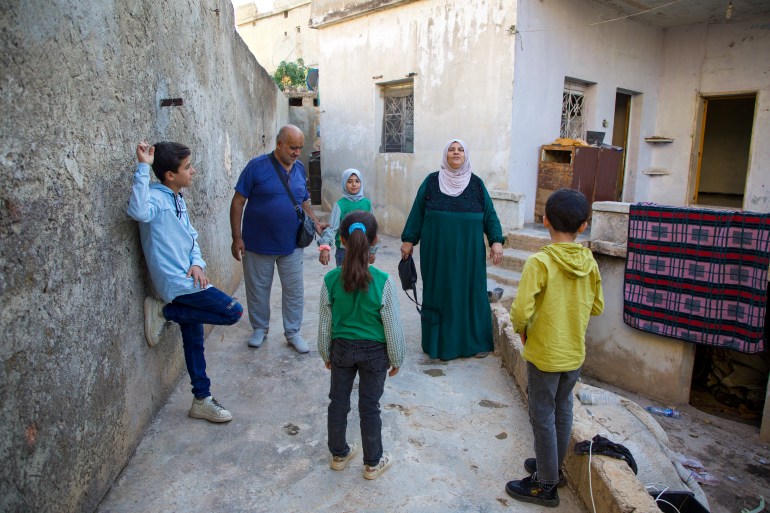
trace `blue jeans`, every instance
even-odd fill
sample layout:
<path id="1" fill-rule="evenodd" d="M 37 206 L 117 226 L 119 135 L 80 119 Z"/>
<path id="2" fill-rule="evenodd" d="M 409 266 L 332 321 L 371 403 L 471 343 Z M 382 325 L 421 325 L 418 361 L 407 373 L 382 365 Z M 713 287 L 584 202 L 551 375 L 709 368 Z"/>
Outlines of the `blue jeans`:
<path id="1" fill-rule="evenodd" d="M 204 354 L 204 324 L 219 325 L 231 325 L 235 323 L 242 317 L 243 307 L 234 299 L 213 286 L 199 292 L 179 296 L 164 307 L 163 312 L 167 320 L 179 323 L 182 336 L 186 366 L 191 380 L 193 394 L 198 399 L 210 396 L 210 381 L 206 374 L 206 364 Z"/>
<path id="2" fill-rule="evenodd" d="M 336 265 L 337 267 L 341 267 L 346 253 L 346 249 L 344 248 L 337 248 L 335 252 L 335 259 Z"/>
<path id="3" fill-rule="evenodd" d="M 246 287 L 248 311 L 252 329 L 266 334 L 269 328 L 270 312 L 270 297 L 275 268 L 277 268 L 281 285 L 282 297 L 282 309 L 284 333 L 287 341 L 299 335 L 303 319 L 304 297 L 303 260 L 303 248 L 296 248 L 293 252 L 287 255 L 276 255 L 262 254 L 246 251 L 243 257 L 244 280 Z"/>
<path id="4" fill-rule="evenodd" d="M 530 422 L 533 429 L 538 481 L 544 485 L 553 485 L 559 482 L 558 472 L 569 449 L 573 415 L 573 396 L 572 391 L 580 375 L 580 369 L 566 372 L 542 372 L 533 364 L 527 361 L 528 385 L 528 394 Z"/>
<path id="5" fill-rule="evenodd" d="M 383 393 L 387 370 L 389 366 L 386 344 L 365 340 L 352 340 L 337 338 L 332 341 L 330 352 L 331 370 L 331 383 L 329 395 L 330 403 L 328 409 L 328 447 L 333 456 L 345 456 L 349 452 L 346 439 L 347 417 L 350 410 L 350 397 L 356 374 L 359 375 L 358 403 L 364 463 L 373 466 L 379 463 L 383 450 L 382 445 L 380 408 L 379 401 Z"/>

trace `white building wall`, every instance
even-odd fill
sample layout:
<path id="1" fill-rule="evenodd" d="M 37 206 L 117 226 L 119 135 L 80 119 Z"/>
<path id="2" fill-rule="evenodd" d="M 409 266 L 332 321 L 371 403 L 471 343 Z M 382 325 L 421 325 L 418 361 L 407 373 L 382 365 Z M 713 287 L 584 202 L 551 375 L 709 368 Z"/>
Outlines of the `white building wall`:
<path id="1" fill-rule="evenodd" d="M 657 111 L 658 121 L 655 128 L 659 134 L 674 138 L 675 142 L 653 150 L 652 166 L 670 170 L 671 175 L 640 177 L 638 199 L 674 205 L 683 205 L 688 203 L 700 138 L 700 132 L 696 120 L 700 106 L 700 97 L 746 93 L 757 93 L 757 98 L 744 203 L 744 209 L 770 213 L 770 102 L 770 17 L 748 22 L 693 26 L 667 30 L 664 39 L 664 72 L 661 84 L 661 96 Z"/>
<path id="2" fill-rule="evenodd" d="M 245 4 L 236 10 L 236 26 L 239 34 L 262 66 L 272 75 L 282 61 L 293 62 L 301 57 L 307 67 L 315 67 L 318 63 L 318 32 L 308 27 L 312 3 L 300 0 L 273 6 L 274 10 L 267 13 L 257 12 L 255 4 Z"/>
<path id="3" fill-rule="evenodd" d="M 540 146 L 559 137 L 563 86 L 565 76 L 594 83 L 587 93 L 586 130 L 606 131 L 605 142 L 610 143 L 613 126 L 615 95 L 617 88 L 638 93 L 632 100 L 632 129 L 646 133 L 654 124 L 660 79 L 662 72 L 660 60 L 663 42 L 662 30 L 626 20 L 590 25 L 617 17 L 615 12 L 588 0 L 565 2 L 519 2 L 514 64 L 515 70 L 511 128 L 509 180 L 510 190 L 524 193 L 526 197 L 525 214 L 527 223 L 534 221 L 534 204 Z M 632 184 L 639 169 L 649 167 L 650 148 L 629 146 L 626 169 L 627 183 Z M 602 127 L 602 120 L 607 120 L 608 126 Z"/>
<path id="4" fill-rule="evenodd" d="M 355 167 L 363 172 L 367 196 L 371 198 L 382 229 L 387 234 L 400 234 L 419 185 L 427 174 L 439 168 L 443 149 L 449 138 L 458 137 L 466 141 L 474 170 L 485 182 L 488 189 L 508 189 L 508 174 L 512 86 L 513 38 L 505 30 L 515 23 L 515 1 L 506 0 L 478 3 L 459 0 L 426 0 L 407 4 L 320 27 L 320 85 L 324 202 L 333 203 L 340 197 L 339 177 L 344 168 Z M 415 124 L 414 153 L 379 153 L 382 118 L 382 103 L 379 84 L 403 79 L 414 72 Z"/>

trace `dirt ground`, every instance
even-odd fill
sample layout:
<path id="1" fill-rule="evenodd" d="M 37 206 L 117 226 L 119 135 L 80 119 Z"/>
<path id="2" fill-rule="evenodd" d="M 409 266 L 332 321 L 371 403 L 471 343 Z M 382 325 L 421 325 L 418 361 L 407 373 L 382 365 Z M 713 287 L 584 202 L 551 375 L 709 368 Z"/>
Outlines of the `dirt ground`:
<path id="1" fill-rule="evenodd" d="M 729 420 L 723 417 L 736 417 L 738 413 L 707 398 L 697 401 L 703 410 L 687 405 L 678 407 L 682 416 L 678 419 L 659 417 L 655 418 L 666 432 L 671 442 L 671 449 L 688 458 L 698 460 L 716 480 L 711 483 L 700 483 L 708 499 L 711 513 L 733 513 L 754 512 L 760 503 L 759 496 L 769 502 L 763 511 L 770 512 L 770 445 L 759 441 L 759 422 Z M 652 401 L 647 398 L 589 378 L 583 378 L 586 383 L 606 389 L 634 401 L 641 406 L 668 406 Z M 708 413 L 704 409 L 717 414 Z"/>

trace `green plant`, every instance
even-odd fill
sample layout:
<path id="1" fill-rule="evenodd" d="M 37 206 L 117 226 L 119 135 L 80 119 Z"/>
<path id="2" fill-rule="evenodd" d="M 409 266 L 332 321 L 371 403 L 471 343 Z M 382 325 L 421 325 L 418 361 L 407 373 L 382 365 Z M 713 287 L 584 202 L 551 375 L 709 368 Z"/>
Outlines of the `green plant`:
<path id="1" fill-rule="evenodd" d="M 282 91 L 288 86 L 304 86 L 308 70 L 305 66 L 302 58 L 298 58 L 296 62 L 291 62 L 281 61 L 278 67 L 272 76 L 274 81 Z"/>

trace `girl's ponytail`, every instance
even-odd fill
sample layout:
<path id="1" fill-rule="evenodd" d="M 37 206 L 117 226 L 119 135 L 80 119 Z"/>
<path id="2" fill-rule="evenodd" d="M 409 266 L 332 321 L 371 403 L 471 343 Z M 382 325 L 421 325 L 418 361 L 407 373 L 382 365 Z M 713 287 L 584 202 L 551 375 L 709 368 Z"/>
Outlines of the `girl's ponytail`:
<path id="1" fill-rule="evenodd" d="M 369 251 L 377 236 L 377 221 L 371 213 L 363 211 L 354 211 L 345 216 L 340 225 L 340 235 L 346 251 L 342 266 L 343 289 L 347 292 L 352 292 L 356 290 L 367 291 L 372 278 L 369 268 Z"/>

